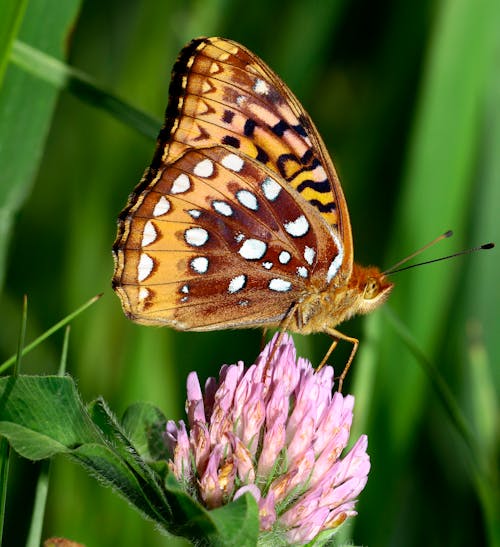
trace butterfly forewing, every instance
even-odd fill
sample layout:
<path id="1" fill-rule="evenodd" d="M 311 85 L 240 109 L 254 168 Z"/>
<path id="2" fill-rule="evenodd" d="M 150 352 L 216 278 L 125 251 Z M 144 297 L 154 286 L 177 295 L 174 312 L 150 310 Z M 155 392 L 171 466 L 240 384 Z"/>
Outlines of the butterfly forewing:
<path id="1" fill-rule="evenodd" d="M 204 149 L 189 150 L 159 174 L 154 184 L 135 197 L 134 213 L 116 248 L 117 264 L 115 283 L 128 314 L 137 321 L 145 323 L 166 323 L 180 329 L 207 330 L 219 328 L 278 325 L 292 305 L 311 292 L 325 290 L 334 269 L 338 271 L 341 245 L 333 230 L 295 190 L 256 160 L 242 154 L 236 154 L 228 147 L 218 146 Z"/>

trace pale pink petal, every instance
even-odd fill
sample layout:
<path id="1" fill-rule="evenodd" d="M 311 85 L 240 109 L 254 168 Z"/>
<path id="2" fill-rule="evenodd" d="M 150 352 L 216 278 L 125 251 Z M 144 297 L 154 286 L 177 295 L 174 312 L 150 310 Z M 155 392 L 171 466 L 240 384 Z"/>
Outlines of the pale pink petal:
<path id="1" fill-rule="evenodd" d="M 310 520 L 311 515 L 315 515 L 320 509 L 323 511 L 323 521 L 326 519 L 329 513 L 329 509 L 322 508 L 320 503 L 321 501 L 321 491 L 314 496 L 310 495 L 309 496 L 300 498 L 297 502 L 280 517 L 280 522 L 290 527 L 304 522 L 305 521 Z"/>
<path id="2" fill-rule="evenodd" d="M 187 378 L 187 391 L 186 412 L 188 416 L 188 423 L 192 426 L 197 421 L 204 422 L 206 421 L 204 409 L 203 397 L 197 374 L 194 372 L 190 372 Z"/>
<path id="3" fill-rule="evenodd" d="M 339 435 L 340 431 L 342 437 L 338 437 L 340 453 L 344 449 L 349 437 L 349 433 L 352 421 L 352 408 L 354 400 L 352 396 L 343 396 L 339 393 L 335 392 L 328 409 L 323 418 L 319 423 L 314 444 L 316 454 L 321 453 L 325 446 L 331 442 L 332 436 Z"/>
<path id="4" fill-rule="evenodd" d="M 313 517 L 304 522 L 299 522 L 297 526 L 290 529 L 286 534 L 288 540 L 290 544 L 298 545 L 307 543 L 314 539 L 322 530 L 325 522 L 328 516 L 328 510 L 321 508 L 314 513 Z"/>
<path id="5" fill-rule="evenodd" d="M 294 460 L 311 446 L 314 435 L 314 418 L 309 414 L 305 414 L 302 419 L 300 428 L 297 429 L 294 436 L 290 441 L 289 445 L 287 448 L 288 459 L 292 461 Z"/>
<path id="6" fill-rule="evenodd" d="M 261 498 L 261 493 L 259 488 L 254 484 L 250 484 L 242 487 L 237 490 L 234 495 L 233 497 L 234 501 L 243 495 L 248 492 L 249 493 L 254 497 L 258 504 L 260 502 Z"/>
<path id="7" fill-rule="evenodd" d="M 215 394 L 217 390 L 218 386 L 216 379 L 214 377 L 210 377 L 206 379 L 205 387 L 205 391 L 204 400 L 206 420 L 209 421 L 211 417 L 215 400 Z"/>
<path id="8" fill-rule="evenodd" d="M 328 506 L 331 509 L 337 506 L 344 504 L 350 500 L 355 499 L 363 489 L 367 481 L 367 476 L 363 477 L 354 477 L 349 479 L 332 489 L 329 489 L 322 498 L 322 505 Z"/>
<path id="9" fill-rule="evenodd" d="M 262 397 L 262 385 L 256 386 L 248 400 L 244 410 L 240 416 L 241 427 L 239 430 L 239 435 L 242 441 L 249 449 L 252 456 L 255 456 L 259 441 L 259 435 L 265 419 L 265 403 Z"/>
<path id="10" fill-rule="evenodd" d="M 286 391 L 285 386 L 279 382 L 273 384 L 267 404 L 266 413 L 266 424 L 273 424 L 276 420 L 285 422 L 288 418 L 290 403 L 290 396 L 291 391 Z"/>
<path id="11" fill-rule="evenodd" d="M 190 433 L 190 444 L 195 463 L 195 466 L 198 474 L 202 474 L 205 470 L 210 454 L 211 448 L 210 435 L 206 424 L 197 422 L 193 426 Z"/>
<path id="12" fill-rule="evenodd" d="M 188 437 L 184 422 L 180 420 L 179 426 L 175 426 L 175 422 L 169 421 L 167 424 L 167 438 L 170 438 L 169 443 L 173 451 L 173 459 L 170 467 L 178 480 L 190 479 L 192 472 L 190 454 L 190 446 Z"/>
<path id="13" fill-rule="evenodd" d="M 232 434 L 228 434 L 229 439 L 230 437 L 233 452 L 234 464 L 236 468 L 238 477 L 242 483 L 253 483 L 255 479 L 255 472 L 251 455 L 247 447 L 243 444 L 239 438 Z"/>
<path id="14" fill-rule="evenodd" d="M 282 419 L 274 422 L 266 432 L 263 439 L 262 446 L 262 450 L 258 461 L 257 476 L 264 477 L 270 474 L 276 464 L 281 451 L 285 445 L 286 425 L 285 421 Z"/>
<path id="15" fill-rule="evenodd" d="M 270 492 L 266 498 L 262 498 L 259 502 L 259 508 L 260 526 L 262 530 L 270 530 L 276 521 L 276 503 L 273 492 Z"/>
<path id="16" fill-rule="evenodd" d="M 212 508 L 220 506 L 222 501 L 223 490 L 219 482 L 218 472 L 223 450 L 222 445 L 216 445 L 213 449 L 210 455 L 205 471 L 202 475 L 199 482 L 200 488 L 200 495 L 207 507 Z"/>

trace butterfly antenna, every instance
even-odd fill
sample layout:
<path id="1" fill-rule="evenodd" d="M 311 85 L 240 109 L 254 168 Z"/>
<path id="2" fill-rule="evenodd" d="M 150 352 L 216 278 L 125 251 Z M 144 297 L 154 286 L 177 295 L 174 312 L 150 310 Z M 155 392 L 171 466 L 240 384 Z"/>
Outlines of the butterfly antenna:
<path id="1" fill-rule="evenodd" d="M 494 243 L 488 243 L 475 247 L 463 250 L 453 254 L 446 256 L 414 264 L 400 268 L 400 266 L 413 258 L 443 239 L 449 238 L 453 235 L 453 231 L 449 230 L 410 255 L 402 260 L 398 262 L 386 271 L 385 270 L 384 275 L 391 275 L 411 268 L 444 260 L 467 254 L 481 250 L 486 250 L 495 247 Z"/>

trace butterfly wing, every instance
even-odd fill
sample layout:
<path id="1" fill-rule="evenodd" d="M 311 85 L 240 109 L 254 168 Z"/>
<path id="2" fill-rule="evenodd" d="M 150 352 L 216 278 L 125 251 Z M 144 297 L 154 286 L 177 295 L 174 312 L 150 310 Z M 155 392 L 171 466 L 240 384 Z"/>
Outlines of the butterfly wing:
<path id="1" fill-rule="evenodd" d="M 136 321 L 148 324 L 166 324 L 182 330 L 206 330 L 278 325 L 292 306 L 313 291 L 322 291 L 336 274 L 342 262 L 342 250 L 337 235 L 312 205 L 302 198 L 299 193 L 269 169 L 256 160 L 224 146 L 215 146 L 210 148 L 189 149 L 177 160 L 157 174 L 152 184 L 130 198 L 129 205 L 122 214 L 118 237 L 114 247 L 116 264 L 113 285 L 120 297 L 126 313 Z"/>
<path id="2" fill-rule="evenodd" d="M 177 160 L 186 150 L 220 144 L 231 147 L 263 164 L 292 186 L 303 198 L 315 207 L 338 235 L 343 247 L 344 260 L 338 275 L 344 281 L 351 276 L 353 257 L 352 233 L 346 203 L 336 172 L 323 142 L 311 119 L 287 86 L 261 59 L 239 44 L 222 38 L 200 38 L 193 41 L 182 50 L 174 67 L 165 125 L 160 134 L 156 153 L 150 170 L 154 173 L 163 166 Z M 145 179 L 155 180 L 146 174 Z"/>

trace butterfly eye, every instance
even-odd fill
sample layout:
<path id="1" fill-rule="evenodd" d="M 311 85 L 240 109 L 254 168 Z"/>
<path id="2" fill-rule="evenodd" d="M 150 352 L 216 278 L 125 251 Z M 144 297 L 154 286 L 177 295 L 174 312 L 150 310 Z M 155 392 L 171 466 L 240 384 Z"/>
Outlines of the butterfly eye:
<path id="1" fill-rule="evenodd" d="M 367 282 L 366 283 L 363 295 L 364 300 L 370 300 L 374 298 L 379 294 L 380 290 L 380 286 L 378 280 L 375 278 L 368 278 Z"/>

